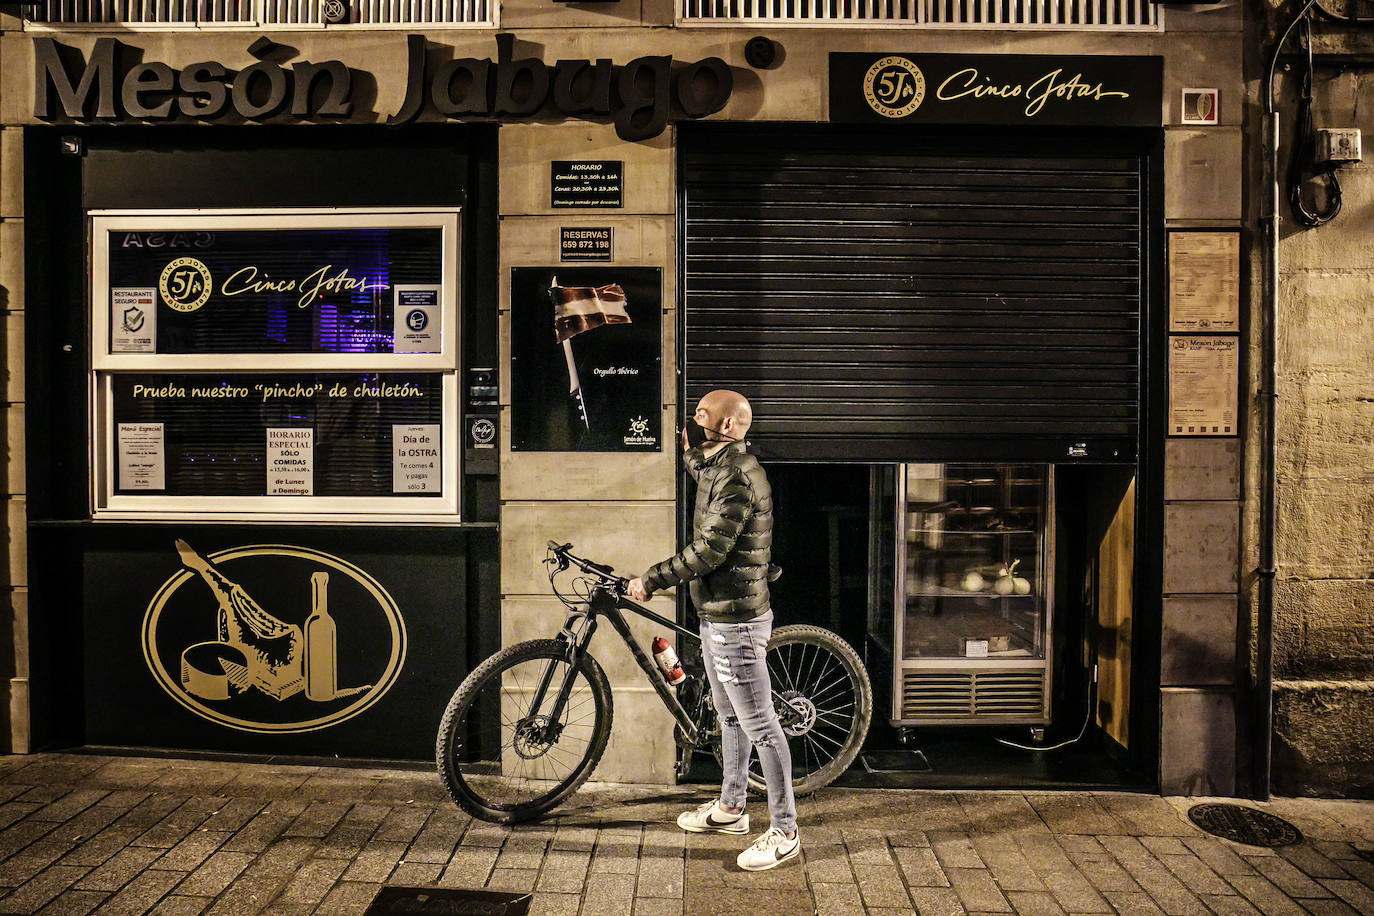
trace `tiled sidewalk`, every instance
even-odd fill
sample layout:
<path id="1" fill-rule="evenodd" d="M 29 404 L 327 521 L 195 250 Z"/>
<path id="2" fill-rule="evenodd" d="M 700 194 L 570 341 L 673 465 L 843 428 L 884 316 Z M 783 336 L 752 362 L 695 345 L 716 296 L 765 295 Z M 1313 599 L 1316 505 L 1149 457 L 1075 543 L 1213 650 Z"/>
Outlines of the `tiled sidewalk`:
<path id="1" fill-rule="evenodd" d="M 805 860 L 762 873 L 740 872 L 733 861 L 746 838 L 682 834 L 671 824 L 678 810 L 707 796 L 705 789 L 591 785 L 548 823 L 512 829 L 472 821 L 447 801 L 435 775 L 423 772 L 70 755 L 0 757 L 0 913 L 209 914 L 362 912 L 383 884 L 534 890 L 534 913 L 678 916 L 832 914 L 965 913 L 1374 914 L 1374 863 L 1362 856 L 1374 848 L 1374 802 L 1279 800 L 1261 807 L 1293 822 L 1309 839 L 1276 851 L 1230 844 L 1198 832 L 1183 814 L 1194 800 L 1111 793 L 992 793 L 830 789 L 799 803 Z"/>

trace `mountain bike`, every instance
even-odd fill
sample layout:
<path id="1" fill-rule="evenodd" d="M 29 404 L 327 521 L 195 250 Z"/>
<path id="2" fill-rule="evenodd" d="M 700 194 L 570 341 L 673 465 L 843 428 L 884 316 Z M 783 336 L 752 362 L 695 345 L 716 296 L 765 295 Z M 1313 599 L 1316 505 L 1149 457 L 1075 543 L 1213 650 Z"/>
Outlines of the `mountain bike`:
<path id="1" fill-rule="evenodd" d="M 447 791 L 457 805 L 478 819 L 507 824 L 534 819 L 561 804 L 590 777 L 608 743 L 613 713 L 611 688 L 601 666 L 588 650 L 599 621 L 607 621 L 623 641 L 675 721 L 674 736 L 681 750 L 676 770 L 680 779 L 689 775 L 695 750 L 708 751 L 720 759 L 720 730 L 698 652 L 683 655 L 687 679 L 675 688 L 637 643 L 622 612 L 629 611 L 699 644 L 700 635 L 626 598 L 628 579 L 615 575 L 613 567 L 572 554 L 572 545 L 549 542 L 545 563 L 552 591 L 568 609 L 563 627 L 554 638 L 528 641 L 501 650 L 474 669 L 453 694 L 442 718 L 436 742 L 436 763 Z M 842 638 L 818 626 L 792 625 L 773 629 L 766 654 L 774 704 L 792 753 L 794 794 L 807 795 L 829 784 L 853 762 L 866 736 L 872 713 L 872 688 L 862 660 Z M 750 765 L 748 784 L 755 793 L 767 790 L 756 754 Z M 577 571 L 560 583 L 560 575 Z"/>

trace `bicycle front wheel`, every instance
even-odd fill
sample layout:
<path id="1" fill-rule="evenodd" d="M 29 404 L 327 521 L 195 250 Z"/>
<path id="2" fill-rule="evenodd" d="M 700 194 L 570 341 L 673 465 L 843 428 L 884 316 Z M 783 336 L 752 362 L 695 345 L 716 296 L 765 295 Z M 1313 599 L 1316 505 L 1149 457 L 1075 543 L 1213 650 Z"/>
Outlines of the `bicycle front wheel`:
<path id="1" fill-rule="evenodd" d="M 491 657 L 468 675 L 450 700 L 443 717 L 436 742 L 436 764 L 447 791 L 457 805 L 475 817 L 496 823 L 510 824 L 530 820 L 556 807 L 588 779 L 606 748 L 613 712 L 610 686 L 599 664 L 587 654 L 578 661 L 562 711 L 555 715 L 553 706 L 569 670 L 566 644 L 553 640 L 536 640 L 512 646 Z"/>
<path id="2" fill-rule="evenodd" d="M 847 769 L 859 752 L 866 737 L 872 715 L 872 687 L 864 664 L 849 644 L 833 632 L 815 626 L 796 625 L 777 628 L 771 634 L 766 657 L 775 702 L 792 757 L 793 793 L 807 796 L 830 783 Z M 757 753 L 751 761 L 748 782 L 751 789 L 761 793 L 767 790 Z"/>

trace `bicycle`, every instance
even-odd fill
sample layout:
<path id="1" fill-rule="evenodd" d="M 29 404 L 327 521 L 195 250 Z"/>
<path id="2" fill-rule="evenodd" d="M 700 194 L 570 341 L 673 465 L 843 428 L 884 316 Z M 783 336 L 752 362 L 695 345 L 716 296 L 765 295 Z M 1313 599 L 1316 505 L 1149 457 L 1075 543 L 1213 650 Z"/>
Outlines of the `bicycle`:
<path id="1" fill-rule="evenodd" d="M 682 749 L 676 771 L 680 779 L 689 775 L 695 750 L 711 751 L 720 761 L 720 731 L 699 656 L 682 660 L 690 676 L 675 689 L 633 637 L 622 611 L 629 611 L 698 643 L 700 635 L 626 598 L 628 579 L 615 575 L 612 567 L 571 554 L 572 545 L 549 542 L 545 562 L 552 592 L 569 610 L 562 629 L 554 638 L 523 642 L 499 651 L 473 670 L 455 691 L 443 715 L 436 741 L 436 764 L 449 795 L 458 806 L 479 819 L 507 825 L 533 819 L 560 805 L 591 776 L 609 740 L 613 711 L 611 689 L 602 668 L 588 650 L 599 619 L 607 620 L 623 641 L 675 721 L 674 737 Z M 872 713 L 872 688 L 862 660 L 842 638 L 827 630 L 806 624 L 774 628 L 766 652 L 775 706 L 792 750 L 794 794 L 807 795 L 829 784 L 853 762 L 867 733 Z M 766 789 L 756 754 L 748 775 L 749 788 L 759 794 Z M 581 572 L 561 591 L 558 576 L 574 567 Z"/>

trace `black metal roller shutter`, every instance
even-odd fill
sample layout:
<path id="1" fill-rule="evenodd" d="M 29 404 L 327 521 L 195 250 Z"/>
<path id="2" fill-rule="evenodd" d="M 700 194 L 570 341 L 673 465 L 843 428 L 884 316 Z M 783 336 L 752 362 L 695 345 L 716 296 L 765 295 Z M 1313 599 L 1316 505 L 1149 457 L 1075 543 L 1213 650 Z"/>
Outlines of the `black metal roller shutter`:
<path id="1" fill-rule="evenodd" d="M 684 136 L 682 146 L 684 404 L 717 387 L 738 389 L 752 400 L 757 420 L 750 437 L 772 458 L 799 460 L 1135 460 L 1139 425 L 1147 167 L 1144 154 L 1089 150 L 1062 139 L 960 138 L 953 143 L 912 140 L 904 133 L 814 129 L 701 131 Z"/>

